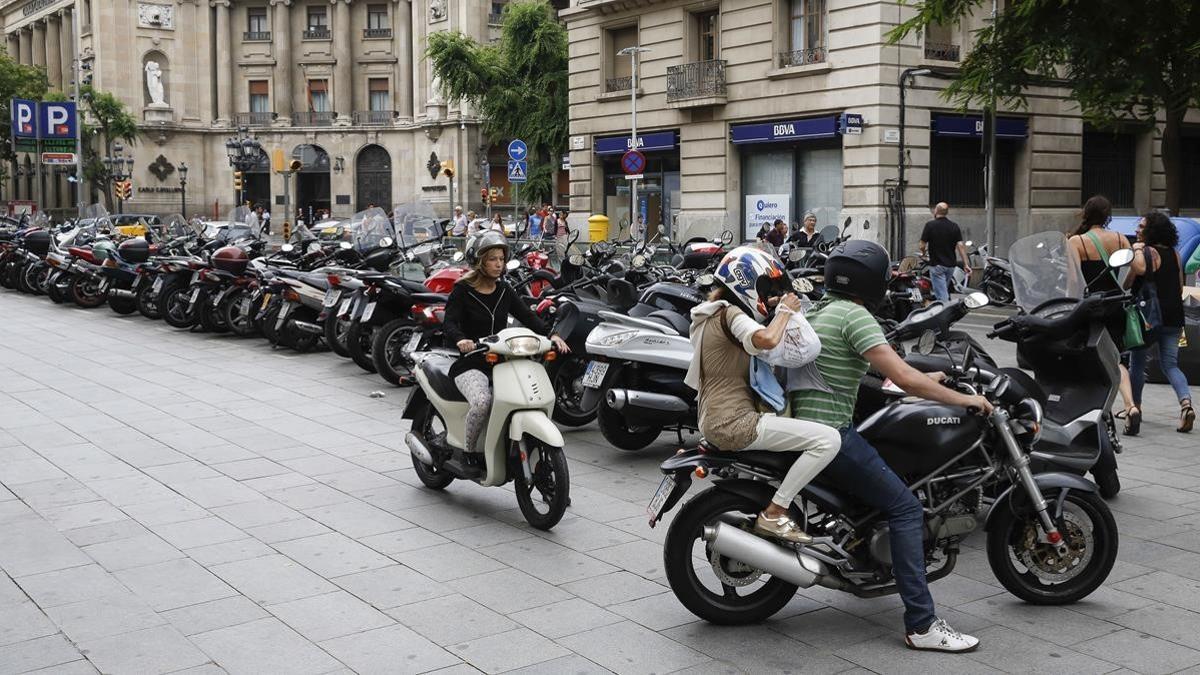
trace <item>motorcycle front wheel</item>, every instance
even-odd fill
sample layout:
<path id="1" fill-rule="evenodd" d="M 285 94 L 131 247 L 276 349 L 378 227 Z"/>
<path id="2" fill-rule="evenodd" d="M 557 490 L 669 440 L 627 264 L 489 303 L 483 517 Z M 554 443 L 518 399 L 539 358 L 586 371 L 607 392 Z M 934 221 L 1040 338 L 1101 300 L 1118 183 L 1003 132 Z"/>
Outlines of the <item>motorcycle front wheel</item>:
<path id="1" fill-rule="evenodd" d="M 1007 305 L 1013 302 L 1014 298 L 1014 294 L 1010 287 L 1006 287 L 1000 280 L 988 279 L 983 284 L 985 293 L 992 304 L 1001 305 Z"/>
<path id="2" fill-rule="evenodd" d="M 772 616 L 786 605 L 798 590 L 797 586 L 745 564 L 717 554 L 701 537 L 703 527 L 721 522 L 729 524 L 738 523 L 742 529 L 750 530 L 754 518 L 764 506 L 746 497 L 713 487 L 697 495 L 683 506 L 670 525 L 664 544 L 664 568 L 671 589 L 683 605 L 696 616 L 712 623 L 726 625 L 742 625 L 760 622 Z"/>
<path id="3" fill-rule="evenodd" d="M 1113 516 L 1106 503 L 1096 494 L 1070 489 L 1062 500 L 1062 513 L 1056 523 L 1066 545 L 1066 552 L 1062 553 L 1040 540 L 1041 527 L 1036 513 L 1027 508 L 1015 513 L 1010 499 L 997 502 L 986 544 L 989 565 L 1000 583 L 1012 594 L 1029 603 L 1039 605 L 1059 605 L 1073 603 L 1087 596 L 1104 582 L 1114 565 L 1118 549 L 1118 530 Z M 1045 495 L 1051 507 L 1058 502 L 1058 494 Z"/>
<path id="4" fill-rule="evenodd" d="M 431 444 L 431 439 L 445 437 L 445 428 L 444 421 L 429 402 L 425 401 L 423 408 L 414 412 L 412 430 L 427 446 Z M 413 453 L 411 458 L 415 473 L 419 479 L 426 487 L 436 490 L 444 490 L 455 478 L 439 465 L 426 464 Z"/>
<path id="5" fill-rule="evenodd" d="M 515 474 L 514 487 L 519 507 L 527 522 L 536 529 L 549 530 L 561 520 L 569 503 L 569 472 L 564 451 L 560 448 L 546 445 L 540 441 L 526 435 L 525 440 L 531 454 L 530 461 L 534 462 L 530 481 L 525 478 L 523 467 L 519 463 L 511 469 Z"/>

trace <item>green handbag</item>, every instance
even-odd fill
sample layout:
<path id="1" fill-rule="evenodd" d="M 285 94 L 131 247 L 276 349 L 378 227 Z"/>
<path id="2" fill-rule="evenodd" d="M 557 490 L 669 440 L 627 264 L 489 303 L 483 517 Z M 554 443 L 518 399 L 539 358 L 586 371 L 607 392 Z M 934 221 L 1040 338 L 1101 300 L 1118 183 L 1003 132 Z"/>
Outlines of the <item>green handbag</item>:
<path id="1" fill-rule="evenodd" d="M 1144 332 L 1145 322 L 1139 309 L 1136 305 L 1131 303 L 1125 307 L 1123 347 L 1126 350 L 1138 348 L 1145 345 L 1145 339 Z M 1108 252 L 1094 232 L 1090 231 L 1086 233 L 1102 256 L 1106 266 L 1115 281 L 1120 286 L 1115 270 L 1108 263 Z"/>

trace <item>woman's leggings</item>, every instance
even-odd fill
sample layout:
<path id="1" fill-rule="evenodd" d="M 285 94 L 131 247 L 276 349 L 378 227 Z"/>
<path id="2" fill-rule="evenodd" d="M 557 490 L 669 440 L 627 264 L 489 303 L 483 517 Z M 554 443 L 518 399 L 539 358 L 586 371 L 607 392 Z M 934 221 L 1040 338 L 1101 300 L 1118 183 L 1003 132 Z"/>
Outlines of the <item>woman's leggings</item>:
<path id="1" fill-rule="evenodd" d="M 493 399 L 492 390 L 487 375 L 480 370 L 469 370 L 456 376 L 454 381 L 459 390 L 466 398 L 470 406 L 466 419 L 465 431 L 466 435 L 466 450 L 472 452 L 482 452 L 478 447 L 480 434 L 484 431 L 489 417 Z"/>
<path id="2" fill-rule="evenodd" d="M 786 474 L 772 500 L 778 506 L 788 508 L 798 493 L 834 459 L 841 447 L 841 436 L 838 430 L 823 424 L 786 417 L 765 414 L 760 416 L 757 428 L 757 438 L 745 449 L 782 452 L 803 451 Z"/>

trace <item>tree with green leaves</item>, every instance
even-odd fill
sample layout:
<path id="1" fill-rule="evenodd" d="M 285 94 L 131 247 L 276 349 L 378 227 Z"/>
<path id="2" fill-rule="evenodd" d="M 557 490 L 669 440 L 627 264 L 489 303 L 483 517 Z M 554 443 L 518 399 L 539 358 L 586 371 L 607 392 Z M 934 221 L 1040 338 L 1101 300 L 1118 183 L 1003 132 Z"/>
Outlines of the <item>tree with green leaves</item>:
<path id="1" fill-rule="evenodd" d="M 525 140 L 529 148 L 529 181 L 520 189 L 529 200 L 553 198 L 558 155 L 568 146 L 568 46 L 566 29 L 558 22 L 555 10 L 545 0 L 522 0 L 504 5 L 501 39 L 493 44 L 483 45 L 458 32 L 439 32 L 429 35 L 426 53 L 440 82 L 443 94 L 453 100 L 466 100 L 479 110 L 484 134 L 495 143 L 517 138 Z"/>
<path id="2" fill-rule="evenodd" d="M 0 49 L 0 113 L 5 121 L 0 127 L 0 182 L 6 182 L 9 177 L 9 169 L 17 157 L 12 148 L 11 128 L 7 121 L 11 119 L 10 101 L 14 98 L 39 100 L 46 94 L 48 87 L 48 80 L 44 70 L 32 66 L 22 65 Z"/>
<path id="3" fill-rule="evenodd" d="M 112 208 L 111 173 L 102 161 L 103 157 L 111 155 L 113 144 L 118 141 L 133 144 L 137 141 L 138 127 L 136 118 L 129 112 L 123 102 L 111 93 L 99 91 L 87 85 L 80 88 L 81 108 L 81 131 L 85 180 L 96 190 L 104 194 L 108 208 Z"/>
<path id="4" fill-rule="evenodd" d="M 960 70 L 943 95 L 963 107 L 989 103 L 993 94 L 1007 106 L 1024 106 L 1029 87 L 1046 85 L 1066 87 L 1088 121 L 1102 128 L 1133 121 L 1152 126 L 1159 115 L 1163 116 L 1162 157 L 1166 178 L 1166 207 L 1175 215 L 1180 210 L 1182 167 L 1181 134 L 1184 117 L 1189 107 L 1200 103 L 1200 3 L 1191 0 L 1010 0 L 998 19 L 975 33 L 975 45 L 960 64 Z M 889 36 L 893 42 L 933 25 L 950 25 L 974 13 L 991 9 L 987 0 L 925 0 L 918 5 L 916 15 L 893 30 Z"/>

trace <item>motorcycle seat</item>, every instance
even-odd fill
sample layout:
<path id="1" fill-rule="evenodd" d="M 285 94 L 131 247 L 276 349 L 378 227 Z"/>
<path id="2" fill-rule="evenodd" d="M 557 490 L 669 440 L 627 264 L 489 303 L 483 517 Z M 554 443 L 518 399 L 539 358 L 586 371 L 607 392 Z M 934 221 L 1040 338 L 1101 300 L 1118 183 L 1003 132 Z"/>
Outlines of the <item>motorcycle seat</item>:
<path id="1" fill-rule="evenodd" d="M 422 292 L 424 293 L 414 293 L 412 296 L 412 300 L 416 303 L 430 305 L 445 304 L 449 298 L 448 294 Z"/>
<path id="2" fill-rule="evenodd" d="M 300 280 L 307 284 L 323 290 L 328 290 L 329 286 L 327 275 L 318 273 L 307 273 L 298 276 L 299 280 Z"/>
<path id="3" fill-rule="evenodd" d="M 420 363 L 419 367 L 427 379 L 435 394 L 440 398 L 451 401 L 465 402 L 466 398 L 459 390 L 453 379 L 449 374 L 449 370 L 454 361 L 443 359 L 426 359 Z"/>
<path id="4" fill-rule="evenodd" d="M 781 477 L 785 475 L 802 452 L 779 452 L 759 450 L 724 451 L 719 449 L 709 441 L 702 439 L 699 449 L 705 456 L 721 459 L 731 460 L 765 470 Z M 819 476 L 802 490 L 803 497 L 812 500 L 824 509 L 831 512 L 848 513 L 849 504 L 854 503 Z"/>
<path id="5" fill-rule="evenodd" d="M 690 331 L 690 325 L 687 319 L 678 313 L 666 310 L 658 310 L 649 314 L 646 318 L 658 321 L 665 324 L 670 327 L 681 336 L 688 336 Z"/>

